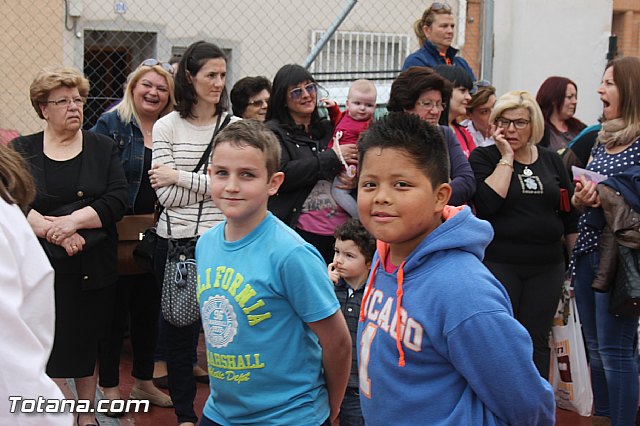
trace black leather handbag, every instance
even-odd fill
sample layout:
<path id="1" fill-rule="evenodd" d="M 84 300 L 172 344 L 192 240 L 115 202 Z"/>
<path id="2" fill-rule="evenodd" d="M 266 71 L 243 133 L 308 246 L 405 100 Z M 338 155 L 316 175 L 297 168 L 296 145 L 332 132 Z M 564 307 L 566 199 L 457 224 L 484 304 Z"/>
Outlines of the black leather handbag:
<path id="1" fill-rule="evenodd" d="M 640 316 L 640 250 L 636 249 L 632 249 L 618 244 L 618 265 L 615 279 L 610 292 L 609 312 L 615 315 L 636 317 Z"/>

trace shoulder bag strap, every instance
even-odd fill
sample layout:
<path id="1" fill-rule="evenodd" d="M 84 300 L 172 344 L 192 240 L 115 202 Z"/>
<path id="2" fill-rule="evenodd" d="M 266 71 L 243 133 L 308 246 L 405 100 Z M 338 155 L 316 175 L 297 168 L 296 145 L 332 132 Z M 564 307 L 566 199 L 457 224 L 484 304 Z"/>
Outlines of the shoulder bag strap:
<path id="1" fill-rule="evenodd" d="M 218 116 L 217 122 L 211 139 L 198 164 L 193 171 L 195 173 L 199 171 L 203 165 L 208 162 L 209 156 L 211 152 L 214 139 L 221 129 L 222 130 L 230 121 L 231 119 L 231 114 L 227 114 L 224 120 L 221 125 L 222 112 Z"/>

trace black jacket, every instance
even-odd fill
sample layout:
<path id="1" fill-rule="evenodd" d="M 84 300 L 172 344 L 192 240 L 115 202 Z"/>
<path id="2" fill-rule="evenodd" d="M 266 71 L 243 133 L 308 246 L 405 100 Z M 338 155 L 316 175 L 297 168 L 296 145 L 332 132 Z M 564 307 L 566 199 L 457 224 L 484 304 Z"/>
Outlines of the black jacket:
<path id="1" fill-rule="evenodd" d="M 83 152 L 80 175 L 77 180 L 76 194 L 79 200 L 89 198 L 94 199 L 89 205 L 96 211 L 108 236 L 106 240 L 87 252 L 83 252 L 67 260 L 60 261 L 50 260 L 56 272 L 70 272 L 81 273 L 83 277 L 83 289 L 98 289 L 114 283 L 117 279 L 117 259 L 116 255 L 117 241 L 116 222 L 120 220 L 127 208 L 128 202 L 127 182 L 122 167 L 115 142 L 108 137 L 90 132 L 83 131 Z M 13 139 L 11 145 L 28 163 L 37 191 L 36 198 L 30 207 L 45 216 L 54 209 L 46 190 L 44 167 L 43 138 L 44 132 Z M 80 270 L 76 270 L 79 261 Z"/>
<path id="2" fill-rule="evenodd" d="M 329 120 L 323 119 L 315 127 L 312 135 L 308 134 L 301 128 L 291 128 L 281 125 L 277 120 L 269 120 L 265 125 L 274 132 L 279 139 L 282 149 L 280 169 L 285 175 L 284 181 L 280 188 L 278 193 L 270 198 L 268 207 L 271 212 L 291 227 L 295 226 L 304 202 L 316 183 L 320 180 L 326 180 L 331 181 L 342 170 L 340 160 L 333 150 L 326 150 L 332 135 L 332 126 Z"/>

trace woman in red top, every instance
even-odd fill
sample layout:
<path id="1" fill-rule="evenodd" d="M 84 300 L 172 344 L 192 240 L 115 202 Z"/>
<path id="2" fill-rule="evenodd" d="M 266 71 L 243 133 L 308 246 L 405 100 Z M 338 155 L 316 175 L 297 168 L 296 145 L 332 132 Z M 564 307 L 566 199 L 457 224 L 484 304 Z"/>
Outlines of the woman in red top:
<path id="1" fill-rule="evenodd" d="M 445 108 L 440 118 L 440 125 L 447 125 L 453 130 L 460 145 L 467 158 L 476 146 L 473 138 L 466 128 L 458 122 L 458 118 L 462 116 L 466 116 L 466 109 L 471 99 L 470 92 L 473 86 L 473 81 L 471 75 L 462 68 L 445 65 L 438 65 L 433 69 L 439 74 L 448 81 L 452 83 L 453 87 L 450 98 L 446 103 Z"/>

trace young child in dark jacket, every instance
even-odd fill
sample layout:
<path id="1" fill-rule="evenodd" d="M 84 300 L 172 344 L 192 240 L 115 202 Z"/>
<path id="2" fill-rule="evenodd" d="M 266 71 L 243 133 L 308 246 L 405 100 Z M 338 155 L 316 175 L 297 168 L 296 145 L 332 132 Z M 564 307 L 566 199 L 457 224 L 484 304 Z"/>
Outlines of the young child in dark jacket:
<path id="1" fill-rule="evenodd" d="M 328 265 L 329 276 L 335 286 L 335 292 L 350 331 L 352 340 L 352 365 L 349 379 L 339 416 L 340 426 L 363 426 L 364 422 L 360 406 L 358 377 L 357 354 L 356 346 L 358 321 L 361 304 L 364 293 L 364 287 L 371 267 L 371 263 L 375 250 L 375 239 L 362 225 L 358 219 L 351 219 L 337 228 L 334 237 L 336 238 L 333 262 Z"/>

